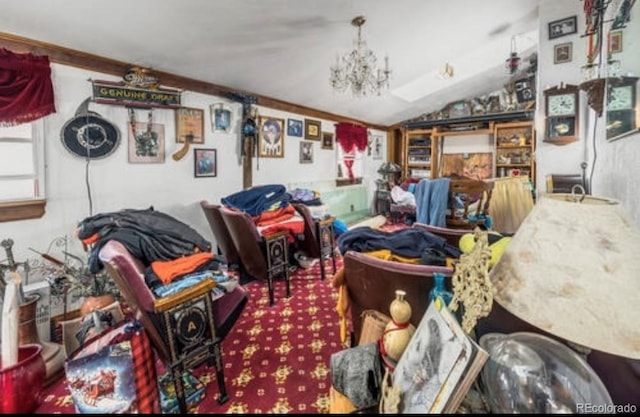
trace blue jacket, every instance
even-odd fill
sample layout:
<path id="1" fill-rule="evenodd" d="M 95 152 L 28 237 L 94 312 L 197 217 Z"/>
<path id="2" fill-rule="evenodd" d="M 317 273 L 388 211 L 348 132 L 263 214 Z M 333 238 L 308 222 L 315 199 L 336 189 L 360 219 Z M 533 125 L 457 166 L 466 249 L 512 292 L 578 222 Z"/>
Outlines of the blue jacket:
<path id="1" fill-rule="evenodd" d="M 290 204 L 291 195 L 287 193 L 284 185 L 276 184 L 255 186 L 248 189 L 237 192 L 226 197 L 221 198 L 221 203 L 226 206 L 245 212 L 252 216 L 256 216 L 267 210 L 285 207 Z"/>

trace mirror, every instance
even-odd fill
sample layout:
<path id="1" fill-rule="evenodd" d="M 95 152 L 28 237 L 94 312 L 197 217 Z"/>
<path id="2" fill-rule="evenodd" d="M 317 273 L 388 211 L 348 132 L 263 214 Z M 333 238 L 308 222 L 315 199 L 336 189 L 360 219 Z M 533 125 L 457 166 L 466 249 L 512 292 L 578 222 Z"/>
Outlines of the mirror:
<path id="1" fill-rule="evenodd" d="M 606 140 L 614 140 L 628 135 L 638 131 L 639 126 L 637 113 L 640 106 L 637 93 L 638 77 L 640 73 L 640 56 L 637 52 L 638 47 L 637 43 L 640 38 L 640 8 L 633 7 L 635 0 L 623 0 L 610 3 L 611 11 L 611 19 L 605 19 L 606 24 L 607 42 L 603 52 L 606 52 L 607 62 L 607 70 L 605 103 L 606 115 Z"/>

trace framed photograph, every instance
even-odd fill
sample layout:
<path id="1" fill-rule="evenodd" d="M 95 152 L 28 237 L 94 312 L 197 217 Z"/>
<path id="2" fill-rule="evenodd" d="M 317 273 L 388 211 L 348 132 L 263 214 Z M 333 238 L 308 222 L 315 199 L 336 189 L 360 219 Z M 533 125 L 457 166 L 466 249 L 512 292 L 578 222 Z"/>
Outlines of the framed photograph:
<path id="1" fill-rule="evenodd" d="M 210 106 L 210 115 L 212 123 L 212 132 L 218 132 L 229 133 L 231 130 L 233 120 L 233 115 L 232 110 L 222 103 L 217 103 Z"/>
<path id="2" fill-rule="evenodd" d="M 305 133 L 304 138 L 310 140 L 321 140 L 321 122 L 318 120 L 309 119 L 305 119 L 304 121 Z"/>
<path id="3" fill-rule="evenodd" d="M 195 148 L 194 151 L 194 175 L 196 178 L 205 177 L 217 177 L 217 153 L 216 149 L 204 148 Z"/>
<path id="4" fill-rule="evenodd" d="M 569 42 L 560 44 L 554 46 L 554 64 L 566 63 L 572 61 L 572 42 Z"/>
<path id="5" fill-rule="evenodd" d="M 186 107 L 180 107 L 175 110 L 176 120 L 176 141 L 179 143 L 184 143 L 187 139 L 189 143 L 200 144 L 204 144 L 204 110 L 202 109 Z"/>
<path id="6" fill-rule="evenodd" d="M 301 120 L 293 119 L 287 119 L 287 135 L 289 136 L 298 137 L 302 137 L 303 135 L 303 123 Z"/>
<path id="7" fill-rule="evenodd" d="M 331 132 L 322 132 L 322 138 L 321 145 L 322 149 L 333 149 L 334 147 L 334 134 Z"/>
<path id="8" fill-rule="evenodd" d="M 128 155 L 128 163 L 165 163 L 165 138 L 164 125 L 156 123 L 147 123 L 135 122 L 129 124 Z"/>
<path id="9" fill-rule="evenodd" d="M 622 42 L 622 35 L 623 35 L 621 30 L 617 30 L 619 31 L 614 31 L 609 33 L 609 52 L 612 53 L 619 53 L 623 51 Z"/>
<path id="10" fill-rule="evenodd" d="M 259 119 L 259 157 L 276 158 L 280 158 L 284 157 L 284 119 L 271 117 L 261 116 Z"/>
<path id="11" fill-rule="evenodd" d="M 548 25 L 549 39 L 555 39 L 564 36 L 577 33 L 577 15 L 550 22 Z"/>
<path id="12" fill-rule="evenodd" d="M 300 144 L 300 163 L 302 164 L 309 163 L 313 163 L 313 142 L 305 141 L 301 141 Z"/>

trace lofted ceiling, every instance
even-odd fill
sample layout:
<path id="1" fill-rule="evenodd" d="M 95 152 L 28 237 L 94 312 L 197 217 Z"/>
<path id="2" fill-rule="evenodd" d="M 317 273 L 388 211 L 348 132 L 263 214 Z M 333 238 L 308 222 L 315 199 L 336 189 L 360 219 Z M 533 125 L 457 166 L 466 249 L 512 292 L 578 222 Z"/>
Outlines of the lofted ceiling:
<path id="1" fill-rule="evenodd" d="M 525 60 L 538 46 L 538 0 L 181 0 L 65 0 L 52 3 L 45 0 L 1 0 L 0 31 L 128 63 L 252 93 L 378 125 L 388 126 L 441 108 L 453 101 L 477 96 L 500 89 L 511 78 L 504 66 L 514 39 L 517 52 Z M 350 51 L 357 33 L 350 21 L 359 14 L 366 18 L 361 35 L 381 62 L 387 54 L 392 72 L 389 89 L 379 96 L 355 98 L 348 93 L 336 93 L 329 84 L 329 68 L 338 56 Z M 448 63 L 453 69 L 453 77 L 444 80 L 439 74 Z"/>

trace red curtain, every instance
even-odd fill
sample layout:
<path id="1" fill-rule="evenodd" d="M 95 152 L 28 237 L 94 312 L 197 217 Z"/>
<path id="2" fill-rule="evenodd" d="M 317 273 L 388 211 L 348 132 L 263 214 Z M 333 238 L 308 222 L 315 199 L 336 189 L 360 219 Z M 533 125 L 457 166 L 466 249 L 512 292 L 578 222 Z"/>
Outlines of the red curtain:
<path id="1" fill-rule="evenodd" d="M 0 125 L 13 125 L 30 122 L 55 112 L 53 88 L 50 75 L 51 73 L 48 56 L 37 56 L 30 53 L 19 54 L 0 48 Z"/>
<path id="2" fill-rule="evenodd" d="M 367 127 L 344 122 L 336 123 L 336 140 L 338 141 L 345 153 L 353 152 L 356 149 L 362 152 L 366 149 L 368 136 Z"/>

